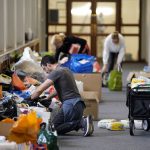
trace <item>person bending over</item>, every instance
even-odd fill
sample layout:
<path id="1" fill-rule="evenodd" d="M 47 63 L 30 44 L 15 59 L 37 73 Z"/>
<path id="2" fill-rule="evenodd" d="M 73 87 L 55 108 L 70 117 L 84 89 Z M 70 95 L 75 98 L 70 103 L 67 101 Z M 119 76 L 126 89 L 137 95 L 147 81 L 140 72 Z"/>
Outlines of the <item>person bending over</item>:
<path id="1" fill-rule="evenodd" d="M 56 130 L 58 134 L 64 134 L 71 131 L 75 130 L 78 131 L 79 129 L 83 129 L 84 133 L 83 134 L 84 136 L 88 136 L 92 134 L 94 130 L 92 119 L 91 115 L 87 116 L 88 117 L 83 117 L 83 112 L 85 108 L 85 104 L 80 95 L 77 87 L 75 81 L 74 77 L 71 71 L 67 68 L 59 66 L 59 65 L 55 59 L 54 56 L 44 56 L 41 61 L 41 65 L 43 69 L 48 75 L 47 79 L 41 84 L 31 96 L 31 100 L 33 100 L 40 96 L 44 90 L 45 90 L 53 84 L 55 88 L 60 101 L 62 102 L 62 106 L 60 110 L 53 120 L 52 121 Z"/>
<path id="2" fill-rule="evenodd" d="M 64 34 L 60 33 L 61 34 L 57 34 L 53 35 L 52 39 L 51 40 L 51 46 L 52 44 L 55 50 L 55 59 L 58 61 L 60 57 L 61 52 L 62 53 L 66 55 L 66 54 L 79 53 L 90 54 L 90 50 L 87 44 L 87 41 L 84 39 L 74 36 L 65 36 Z"/>
<path id="3" fill-rule="evenodd" d="M 124 57 L 125 51 L 125 44 L 124 39 L 122 35 L 116 31 L 112 33 L 107 36 L 104 42 L 103 57 L 103 64 L 102 73 L 104 73 L 108 72 L 108 75 L 112 69 L 113 71 L 114 65 L 115 67 L 116 68 L 121 67 L 122 62 Z"/>

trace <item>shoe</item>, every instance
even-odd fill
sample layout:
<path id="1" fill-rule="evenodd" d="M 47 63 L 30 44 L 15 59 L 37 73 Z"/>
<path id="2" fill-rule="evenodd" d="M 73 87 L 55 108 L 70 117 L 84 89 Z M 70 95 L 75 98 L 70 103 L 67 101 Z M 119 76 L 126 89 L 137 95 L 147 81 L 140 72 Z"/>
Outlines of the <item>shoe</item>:
<path id="1" fill-rule="evenodd" d="M 94 129 L 92 126 L 92 117 L 90 115 L 85 118 L 83 118 L 82 128 L 84 132 L 83 135 L 83 136 L 87 137 L 85 136 L 89 136 L 93 133 Z"/>
<path id="2" fill-rule="evenodd" d="M 94 127 L 93 120 L 91 115 L 89 115 L 90 128 L 90 135 L 92 135 L 94 131 Z"/>

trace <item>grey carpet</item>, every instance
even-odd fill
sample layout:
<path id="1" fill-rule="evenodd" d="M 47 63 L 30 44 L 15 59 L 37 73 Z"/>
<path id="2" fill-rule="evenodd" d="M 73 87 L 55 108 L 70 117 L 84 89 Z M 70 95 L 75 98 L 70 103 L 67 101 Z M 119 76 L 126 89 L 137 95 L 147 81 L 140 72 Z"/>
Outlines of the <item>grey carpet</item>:
<path id="1" fill-rule="evenodd" d="M 82 135 L 82 131 L 76 132 L 72 132 L 68 134 L 65 136 L 59 136 L 58 139 L 60 150 L 148 150 L 150 147 L 150 132 L 146 132 L 142 130 L 136 130 L 136 136 L 132 137 L 129 133 L 129 130 L 127 129 L 124 131 L 110 131 L 106 129 L 101 129 L 97 127 L 97 121 L 95 121 L 94 124 L 95 128 L 94 135 L 90 137 L 83 137 Z M 106 88 L 102 88 L 102 100 L 100 104 L 99 105 L 99 119 L 108 119 L 112 118 L 120 120 L 121 119 L 127 119 L 128 113 L 128 109 L 125 104 L 126 100 L 126 89 L 125 87 L 127 82 L 126 81 L 127 76 L 130 71 L 132 71 L 141 70 L 145 64 L 124 64 L 123 67 L 123 85 L 124 87 L 122 92 L 111 92 Z"/>

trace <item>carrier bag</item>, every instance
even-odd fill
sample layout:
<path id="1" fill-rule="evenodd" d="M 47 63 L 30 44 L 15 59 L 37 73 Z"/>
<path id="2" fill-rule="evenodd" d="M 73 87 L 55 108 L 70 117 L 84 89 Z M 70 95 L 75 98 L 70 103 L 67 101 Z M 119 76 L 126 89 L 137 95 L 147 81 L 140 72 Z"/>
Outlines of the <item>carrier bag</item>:
<path id="1" fill-rule="evenodd" d="M 108 86 L 109 90 L 114 91 L 121 91 L 122 89 L 122 72 L 117 70 L 112 70 L 110 73 L 108 80 Z"/>
<path id="2" fill-rule="evenodd" d="M 59 148 L 57 144 L 57 136 L 54 135 L 54 133 L 48 130 L 46 130 L 46 123 L 42 122 L 44 123 L 42 123 L 40 129 L 41 127 L 39 134 L 38 133 L 37 143 L 40 144 L 46 144 L 47 146 L 47 150 L 59 150 Z"/>
<path id="3" fill-rule="evenodd" d="M 95 58 L 96 57 L 85 54 L 72 54 L 71 56 L 70 69 L 75 73 L 89 73 L 93 72 L 93 63 L 95 62 Z"/>

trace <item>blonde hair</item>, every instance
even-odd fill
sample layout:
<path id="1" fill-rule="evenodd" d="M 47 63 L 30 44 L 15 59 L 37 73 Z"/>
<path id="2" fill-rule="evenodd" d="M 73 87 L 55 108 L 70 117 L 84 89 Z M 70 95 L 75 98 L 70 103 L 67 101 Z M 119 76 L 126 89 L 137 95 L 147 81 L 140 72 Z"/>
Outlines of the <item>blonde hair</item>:
<path id="1" fill-rule="evenodd" d="M 57 34 L 56 34 L 52 36 L 51 41 L 50 43 L 52 43 L 50 44 L 56 47 L 57 43 L 63 42 L 64 38 L 65 38 L 65 34 L 61 33 Z"/>

